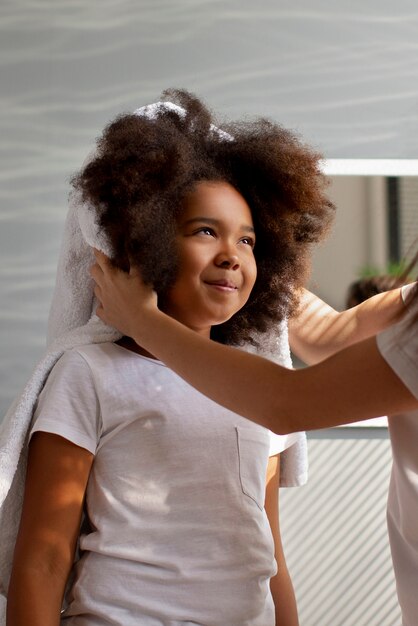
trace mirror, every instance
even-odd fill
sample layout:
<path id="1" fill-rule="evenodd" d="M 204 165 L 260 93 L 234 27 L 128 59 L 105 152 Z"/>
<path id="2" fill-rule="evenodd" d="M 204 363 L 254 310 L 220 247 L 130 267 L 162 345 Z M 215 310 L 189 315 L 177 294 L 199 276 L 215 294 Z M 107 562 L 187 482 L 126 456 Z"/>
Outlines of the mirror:
<path id="1" fill-rule="evenodd" d="M 353 175 L 347 176 L 331 175 L 329 193 L 337 209 L 333 228 L 329 236 L 314 252 L 312 276 L 310 286 L 312 290 L 335 308 L 341 310 L 345 308 L 347 289 L 350 283 L 365 273 L 371 273 L 375 270 L 383 274 L 389 270 L 394 271 L 402 260 L 408 259 L 418 235 L 418 176 L 365 176 Z"/>

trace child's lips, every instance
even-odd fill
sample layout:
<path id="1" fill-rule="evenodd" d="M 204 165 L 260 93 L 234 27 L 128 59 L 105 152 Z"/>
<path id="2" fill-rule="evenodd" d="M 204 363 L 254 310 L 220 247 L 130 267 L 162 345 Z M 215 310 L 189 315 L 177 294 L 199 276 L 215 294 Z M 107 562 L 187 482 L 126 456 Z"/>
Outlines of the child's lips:
<path id="1" fill-rule="evenodd" d="M 217 289 L 221 291 L 229 292 L 233 292 L 237 290 L 239 288 L 232 282 L 224 279 L 220 279 L 220 280 L 209 281 L 205 281 L 208 285 Z"/>

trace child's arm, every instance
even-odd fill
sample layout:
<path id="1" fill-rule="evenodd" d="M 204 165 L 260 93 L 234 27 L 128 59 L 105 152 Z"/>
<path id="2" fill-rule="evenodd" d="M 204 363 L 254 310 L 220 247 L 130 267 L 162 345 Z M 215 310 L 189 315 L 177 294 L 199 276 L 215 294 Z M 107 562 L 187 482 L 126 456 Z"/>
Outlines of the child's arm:
<path id="1" fill-rule="evenodd" d="M 351 345 L 356 342 L 364 340 L 378 333 L 395 321 L 403 312 L 405 307 L 401 294 L 401 289 L 395 289 L 370 298 L 361 304 L 345 311 L 338 312 L 311 292 L 304 290 L 298 312 L 289 322 L 289 339 L 292 351 L 307 364 L 314 364 Z"/>
<path id="2" fill-rule="evenodd" d="M 418 401 L 394 373 L 380 354 L 374 338 L 358 343 L 314 366 L 298 370 L 289 370 L 258 356 L 207 340 L 157 309 L 155 294 L 144 284 L 135 270 L 128 275 L 111 268 L 105 256 L 98 253 L 96 258 L 100 265 L 93 266 L 92 275 L 97 284 L 96 295 L 105 307 L 99 305 L 97 312 L 106 322 L 112 324 L 170 367 L 197 389 L 218 403 L 268 428 L 274 432 L 283 434 L 296 431 L 328 427 L 387 414 L 393 414 L 418 408 Z"/>
<path id="3" fill-rule="evenodd" d="M 276 616 L 276 626 L 299 626 L 297 607 L 294 591 L 291 579 L 288 571 L 282 544 L 279 521 L 279 490 L 280 468 L 280 454 L 270 457 L 267 471 L 265 509 L 268 517 L 274 541 L 275 550 L 275 554 L 278 570 L 276 576 L 271 579 L 270 586 L 275 606 Z"/>
<path id="4" fill-rule="evenodd" d="M 59 436 L 38 431 L 33 435 L 29 448 L 28 467 L 22 516 L 15 550 L 12 575 L 9 587 L 7 611 L 7 626 L 59 626 L 62 601 L 66 583 L 73 561 L 79 529 L 86 486 L 93 458 L 91 453 Z"/>

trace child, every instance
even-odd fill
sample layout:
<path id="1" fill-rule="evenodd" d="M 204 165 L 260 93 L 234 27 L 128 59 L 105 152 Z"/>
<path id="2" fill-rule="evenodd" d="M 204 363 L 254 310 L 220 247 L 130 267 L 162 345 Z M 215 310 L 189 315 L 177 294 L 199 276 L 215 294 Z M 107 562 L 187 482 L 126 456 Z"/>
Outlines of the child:
<path id="1" fill-rule="evenodd" d="M 115 624 L 235 626 L 298 625 L 294 596 L 280 541 L 277 494 L 282 468 L 276 453 L 297 445 L 301 437 L 273 438 L 268 431 L 212 403 L 191 388 L 141 346 L 126 335 L 116 342 L 82 346 L 66 352 L 54 367 L 38 400 L 31 433 L 24 505 L 9 590 L 8 626 L 35 624 L 51 626 L 59 623 L 64 585 L 69 584 L 62 624 L 87 625 Z M 210 115 L 197 99 L 183 92 L 175 94 L 185 110 L 168 105 L 155 108 L 149 115 L 121 116 L 105 130 L 96 154 L 73 181 L 85 207 L 89 206 L 111 246 L 113 265 L 127 270 L 132 259 L 159 294 L 161 310 L 202 337 L 236 345 L 263 346 L 263 335 L 280 325 L 297 304 L 297 293 L 305 277 L 311 242 L 322 237 L 333 209 L 323 193 L 325 182 L 318 168 L 318 157 L 281 128 L 265 121 L 233 127 L 234 139 L 213 127 Z M 83 509 L 86 515 L 80 540 L 81 556 L 74 569 L 72 565 Z M 301 477 L 287 470 L 289 483 L 297 483 Z"/>

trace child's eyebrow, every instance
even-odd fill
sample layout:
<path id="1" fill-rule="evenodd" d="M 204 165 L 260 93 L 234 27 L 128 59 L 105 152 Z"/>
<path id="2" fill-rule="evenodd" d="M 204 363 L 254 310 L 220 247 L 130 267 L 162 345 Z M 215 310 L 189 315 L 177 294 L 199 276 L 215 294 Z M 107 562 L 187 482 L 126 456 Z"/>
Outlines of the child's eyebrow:
<path id="1" fill-rule="evenodd" d="M 217 219 L 203 216 L 198 216 L 185 221 L 184 224 L 186 226 L 195 223 L 201 223 L 203 222 L 208 224 L 219 225 L 220 222 Z M 255 229 L 249 225 L 244 224 L 240 226 L 240 229 L 246 232 L 255 233 Z"/>

